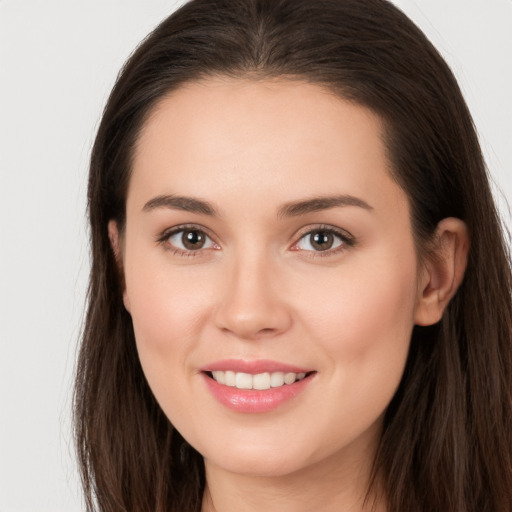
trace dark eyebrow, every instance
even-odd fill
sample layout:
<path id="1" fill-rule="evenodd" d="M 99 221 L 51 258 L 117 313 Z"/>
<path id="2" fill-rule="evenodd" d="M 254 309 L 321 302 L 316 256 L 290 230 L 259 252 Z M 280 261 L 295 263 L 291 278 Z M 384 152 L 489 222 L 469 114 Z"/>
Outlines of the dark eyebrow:
<path id="1" fill-rule="evenodd" d="M 185 196 L 167 195 L 161 195 L 153 198 L 146 203 L 143 208 L 143 211 L 150 211 L 159 208 L 166 208 L 183 210 L 189 212 L 212 216 L 216 216 L 217 214 L 216 209 L 211 204 L 206 201 Z"/>
<path id="2" fill-rule="evenodd" d="M 366 210 L 374 210 L 371 206 L 363 200 L 354 196 L 348 195 L 340 195 L 336 196 L 316 197 L 309 199 L 288 203 L 279 209 L 278 217 L 289 217 L 303 215 L 309 213 L 337 207 L 354 206 L 362 208 Z"/>

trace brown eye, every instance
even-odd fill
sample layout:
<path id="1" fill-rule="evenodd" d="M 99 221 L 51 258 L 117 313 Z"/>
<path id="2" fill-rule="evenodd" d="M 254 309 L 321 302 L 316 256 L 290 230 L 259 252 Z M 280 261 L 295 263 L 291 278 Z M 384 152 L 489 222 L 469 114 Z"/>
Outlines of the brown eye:
<path id="1" fill-rule="evenodd" d="M 296 250 L 315 252 L 324 252 L 332 250 L 345 245 L 352 245 L 351 239 L 343 235 L 332 229 L 316 229 L 304 234 L 295 246 Z"/>
<path id="2" fill-rule="evenodd" d="M 173 232 L 169 235 L 167 235 L 161 240 L 181 251 L 197 251 L 204 249 L 217 248 L 217 246 L 209 236 L 205 232 L 200 229 L 192 228 L 183 228 Z"/>
<path id="3" fill-rule="evenodd" d="M 203 232 L 196 230 L 184 230 L 181 237 L 183 246 L 189 250 L 195 250 L 203 248 L 205 244 L 206 240 L 206 236 Z"/>
<path id="4" fill-rule="evenodd" d="M 318 231 L 309 235 L 310 237 L 310 241 L 311 245 L 315 250 L 320 251 L 324 251 L 332 248 L 335 240 L 334 236 L 332 232 L 322 231 Z"/>

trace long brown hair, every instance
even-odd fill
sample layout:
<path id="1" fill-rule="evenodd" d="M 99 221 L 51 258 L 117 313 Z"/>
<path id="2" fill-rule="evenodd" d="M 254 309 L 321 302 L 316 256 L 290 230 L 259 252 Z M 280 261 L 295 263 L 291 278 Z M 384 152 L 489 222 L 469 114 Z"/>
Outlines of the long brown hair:
<path id="1" fill-rule="evenodd" d="M 512 282 L 510 260 L 471 116 L 449 67 L 419 29 L 393 5 L 384 0 L 192 0 L 160 24 L 136 50 L 123 69 L 107 103 L 92 152 L 88 193 L 92 258 L 87 315 L 78 362 L 74 404 L 77 449 L 88 510 L 110 511 L 200 511 L 205 479 L 202 457 L 184 441 L 162 412 L 149 389 L 138 360 L 131 320 L 122 303 L 122 278 L 110 246 L 106 224 L 114 218 L 122 229 L 125 218 L 125 203 L 134 146 L 145 120 L 158 100 L 184 83 L 211 75 L 260 78 L 280 77 L 317 83 L 376 112 L 386 125 L 386 143 L 394 177 L 410 199 L 414 233 L 420 255 L 441 219 L 454 216 L 466 221 L 472 240 L 465 280 L 438 325 L 414 328 L 409 357 L 400 386 L 386 413 L 384 429 L 374 466 L 375 480 L 382 484 L 390 512 L 504 512 L 512 509 Z"/>

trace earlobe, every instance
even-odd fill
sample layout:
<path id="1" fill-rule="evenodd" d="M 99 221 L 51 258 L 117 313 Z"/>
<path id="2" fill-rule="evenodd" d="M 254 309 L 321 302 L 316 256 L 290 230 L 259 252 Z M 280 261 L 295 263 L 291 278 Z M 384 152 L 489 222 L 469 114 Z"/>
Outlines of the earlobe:
<path id="1" fill-rule="evenodd" d="M 445 218 L 437 226 L 435 236 L 434 248 L 431 255 L 427 256 L 427 260 L 424 264 L 424 269 L 420 279 L 417 302 L 414 319 L 416 324 L 425 326 L 434 324 L 440 320 L 449 302 L 455 294 L 463 279 L 467 264 L 467 260 L 470 244 L 467 226 L 462 220 L 455 218 Z"/>
<path id="2" fill-rule="evenodd" d="M 130 306 L 129 299 L 127 294 L 124 276 L 124 272 L 122 254 L 121 246 L 120 235 L 117 223 L 115 220 L 110 220 L 108 224 L 108 234 L 111 246 L 118 268 L 120 279 L 121 285 L 123 289 L 123 302 L 125 307 L 128 312 L 130 312 Z"/>

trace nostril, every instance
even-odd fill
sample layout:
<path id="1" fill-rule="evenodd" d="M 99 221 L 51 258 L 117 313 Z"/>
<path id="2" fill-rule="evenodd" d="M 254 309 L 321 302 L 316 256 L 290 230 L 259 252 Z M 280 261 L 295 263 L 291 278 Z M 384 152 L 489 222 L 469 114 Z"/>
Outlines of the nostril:
<path id="1" fill-rule="evenodd" d="M 264 328 L 260 330 L 259 333 L 264 334 L 271 334 L 275 332 L 277 330 L 274 328 Z"/>

